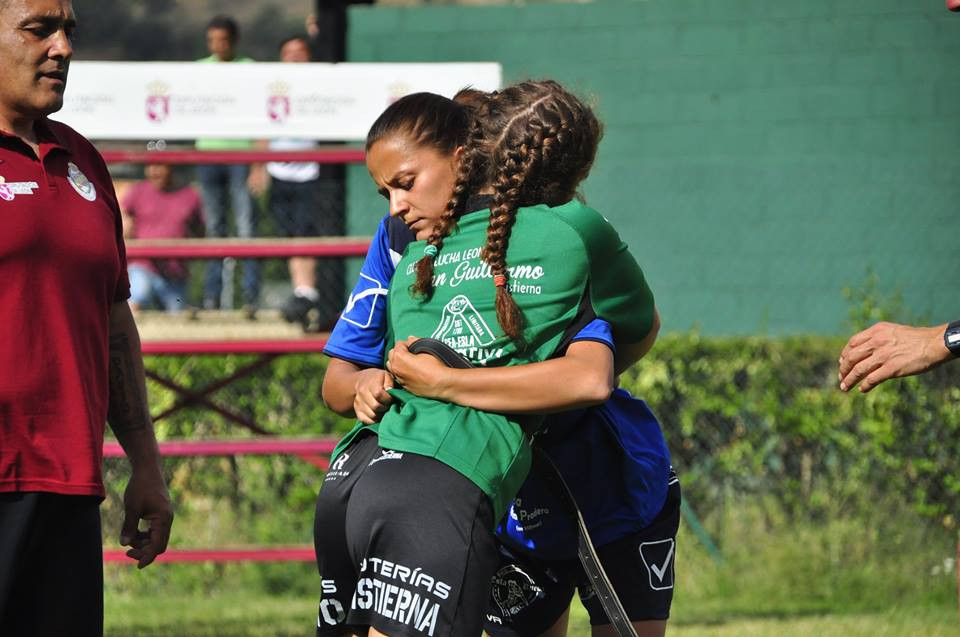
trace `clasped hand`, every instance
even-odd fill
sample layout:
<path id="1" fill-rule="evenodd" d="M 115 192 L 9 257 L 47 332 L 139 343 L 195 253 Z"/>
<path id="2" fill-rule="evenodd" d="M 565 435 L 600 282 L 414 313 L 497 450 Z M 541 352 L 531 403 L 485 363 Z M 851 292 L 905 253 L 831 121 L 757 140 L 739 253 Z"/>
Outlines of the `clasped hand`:
<path id="1" fill-rule="evenodd" d="M 405 341 L 397 341 L 387 356 L 386 370 L 378 369 L 367 369 L 359 373 L 355 386 L 354 410 L 358 420 L 366 424 L 378 423 L 393 401 L 393 397 L 386 391 L 398 385 L 417 395 L 432 398 L 442 398 L 443 379 L 450 370 L 431 354 L 414 354 L 409 351 L 409 345 L 418 339 L 412 336 Z"/>

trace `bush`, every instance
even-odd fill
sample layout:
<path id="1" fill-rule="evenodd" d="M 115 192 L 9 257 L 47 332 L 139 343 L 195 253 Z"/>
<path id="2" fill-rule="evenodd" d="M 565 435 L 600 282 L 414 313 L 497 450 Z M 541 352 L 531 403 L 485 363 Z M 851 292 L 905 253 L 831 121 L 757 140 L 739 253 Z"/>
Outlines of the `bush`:
<path id="1" fill-rule="evenodd" d="M 866 396 L 838 391 L 835 365 L 842 341 L 823 337 L 758 338 L 706 338 L 693 333 L 663 336 L 649 358 L 623 376 L 621 385 L 647 400 L 660 418 L 684 487 L 684 496 L 721 545 L 725 562 L 711 567 L 707 559 L 696 560 L 697 579 L 685 583 L 692 598 L 748 608 L 761 603 L 813 610 L 859 599 L 892 600 L 910 583 L 895 575 L 915 566 L 927 573 L 952 554 L 952 540 L 960 507 L 960 415 L 956 368 L 945 367 L 921 377 L 886 383 Z M 182 547 L 310 543 L 315 495 L 323 478 L 320 470 L 296 457 L 168 458 L 165 469 L 177 511 L 172 545 Z M 281 436 L 341 436 L 353 423 L 328 412 L 319 396 L 326 361 L 319 355 L 285 356 L 213 397 Z M 252 590 L 268 593 L 315 594 L 318 582 L 313 565 L 239 564 L 174 565 L 137 574 L 131 569 L 110 569 L 107 584 L 116 591 L 169 589 L 184 592 Z M 149 368 L 197 388 L 254 361 L 252 356 L 157 358 L 146 361 Z M 188 408 L 156 423 L 160 439 L 253 436 L 208 410 Z M 110 460 L 106 467 L 105 532 L 114 543 L 122 515 L 120 503 L 127 471 L 123 460 Z M 174 404 L 175 394 L 151 382 L 151 402 L 155 412 Z M 687 542 L 687 559 L 698 556 L 699 547 Z"/>
<path id="2" fill-rule="evenodd" d="M 945 366 L 925 376 L 888 382 L 865 396 L 858 393 L 844 394 L 838 390 L 836 361 L 843 344 L 841 340 L 819 337 L 760 338 L 748 337 L 707 339 L 692 333 L 661 338 L 649 360 L 635 367 L 623 378 L 623 385 L 648 401 L 659 416 L 687 495 L 699 512 L 710 514 L 732 494 L 769 497 L 791 518 L 821 519 L 840 510 L 856 513 L 869 511 L 876 502 L 892 494 L 935 523 L 955 529 L 960 497 L 957 462 L 960 457 L 960 390 L 956 385 L 956 370 Z"/>

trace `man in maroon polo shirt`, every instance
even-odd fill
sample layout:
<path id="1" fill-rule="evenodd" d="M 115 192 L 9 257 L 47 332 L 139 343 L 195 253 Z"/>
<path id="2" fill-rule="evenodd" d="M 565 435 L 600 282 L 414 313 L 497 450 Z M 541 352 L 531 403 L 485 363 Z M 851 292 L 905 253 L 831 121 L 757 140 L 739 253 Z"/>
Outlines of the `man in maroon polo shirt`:
<path id="1" fill-rule="evenodd" d="M 125 514 L 120 543 L 131 547 L 127 554 L 143 568 L 166 548 L 173 512 L 161 474 L 161 462 L 147 406 L 139 338 L 126 300 L 129 294 L 119 209 L 105 164 L 90 143 L 67 126 L 46 119 L 61 107 L 76 24 L 70 0 L 0 0 L 0 635 L 102 635 L 102 564 L 99 504 L 104 495 L 101 472 L 104 423 L 108 422 L 129 458 L 133 470 L 124 498 Z"/>

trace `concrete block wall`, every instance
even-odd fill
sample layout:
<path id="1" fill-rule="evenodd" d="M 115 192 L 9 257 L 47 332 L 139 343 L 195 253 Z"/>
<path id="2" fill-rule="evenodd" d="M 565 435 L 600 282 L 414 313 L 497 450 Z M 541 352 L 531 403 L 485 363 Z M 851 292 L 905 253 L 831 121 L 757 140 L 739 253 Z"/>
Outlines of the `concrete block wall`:
<path id="1" fill-rule="evenodd" d="M 766 0 L 601 0 L 590 3 L 484 7 L 353 7 L 350 14 L 349 57 L 353 61 L 499 61 L 507 82 L 530 77 L 554 77 L 594 103 L 607 128 L 596 165 L 583 190 L 588 200 L 616 225 L 649 276 L 667 330 L 698 328 L 708 334 L 844 333 L 849 308 L 842 289 L 862 284 L 870 267 L 877 273 L 886 292 L 900 291 L 912 314 L 940 323 L 960 316 L 960 178 L 960 17 L 946 12 L 940 0 L 805 0 L 791 3 Z M 385 208 L 361 166 L 350 175 L 350 231 L 368 234 Z"/>

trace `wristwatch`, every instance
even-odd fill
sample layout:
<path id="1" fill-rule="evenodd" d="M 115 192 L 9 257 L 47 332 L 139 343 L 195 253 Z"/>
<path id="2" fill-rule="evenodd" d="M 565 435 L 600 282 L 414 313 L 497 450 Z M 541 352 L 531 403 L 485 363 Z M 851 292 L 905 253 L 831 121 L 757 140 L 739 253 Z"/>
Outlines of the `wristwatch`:
<path id="1" fill-rule="evenodd" d="M 944 333 L 944 344 L 954 357 L 960 357 L 960 320 L 949 323 Z"/>

